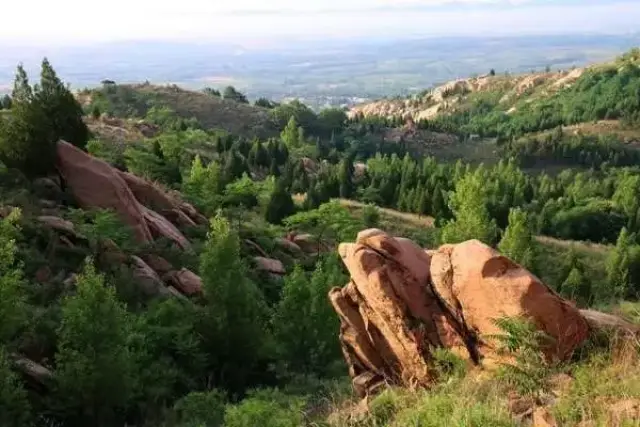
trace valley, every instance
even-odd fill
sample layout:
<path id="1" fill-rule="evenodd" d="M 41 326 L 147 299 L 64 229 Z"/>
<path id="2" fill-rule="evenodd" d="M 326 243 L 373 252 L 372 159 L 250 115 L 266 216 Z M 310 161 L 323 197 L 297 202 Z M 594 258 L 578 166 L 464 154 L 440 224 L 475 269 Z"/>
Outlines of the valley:
<path id="1" fill-rule="evenodd" d="M 582 55 L 577 47 L 544 71 L 550 50 L 528 67 L 506 73 L 488 58 L 467 73 L 424 74 L 413 86 L 401 77 L 396 82 L 407 90 L 356 91 L 374 99 L 347 107 L 319 108 L 263 90 L 200 88 L 135 82 L 110 74 L 105 82 L 72 92 L 47 60 L 42 61 L 39 79 L 19 65 L 11 93 L 0 105 L 0 426 L 47 426 L 280 427 L 318 426 L 337 427 L 632 426 L 640 417 L 640 50 L 632 48 L 616 58 Z M 455 59 L 441 59 L 458 70 Z M 398 96 L 378 100 L 391 91 Z"/>

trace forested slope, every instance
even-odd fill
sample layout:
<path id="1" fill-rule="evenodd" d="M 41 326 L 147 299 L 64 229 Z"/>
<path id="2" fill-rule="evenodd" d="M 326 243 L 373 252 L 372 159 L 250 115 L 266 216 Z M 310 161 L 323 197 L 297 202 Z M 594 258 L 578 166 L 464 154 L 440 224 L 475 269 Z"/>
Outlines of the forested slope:
<path id="1" fill-rule="evenodd" d="M 478 238 L 539 277 L 553 292 L 581 308 L 607 309 L 636 322 L 640 292 L 640 172 L 633 149 L 616 142 L 621 151 L 583 140 L 553 127 L 550 151 L 515 149 L 521 138 L 539 138 L 509 118 L 492 128 L 493 110 L 456 111 L 426 122 L 353 117 L 335 108 L 316 113 L 299 102 L 278 105 L 262 99 L 259 107 L 248 106 L 240 93 L 221 101 L 215 91 L 203 94 L 229 110 L 192 110 L 176 98 L 180 89 L 145 87 L 159 97 L 111 83 L 80 105 L 45 60 L 40 83 L 32 86 L 19 67 L 10 104 L 0 117 L 0 343 L 0 424 L 14 426 L 173 426 L 434 425 L 453 419 L 461 426 L 528 425 L 535 407 L 544 406 L 566 426 L 608 420 L 610 407 L 640 398 L 636 340 L 625 338 L 624 354 L 615 340 L 591 339 L 564 364 L 546 364 L 535 331 L 509 324 L 526 353 L 512 352 L 531 370 L 524 376 L 504 374 L 476 383 L 477 372 L 444 349 L 432 362 L 441 371 L 431 393 L 390 390 L 372 400 L 367 413 L 357 413 L 339 340 L 340 322 L 327 297 L 329 290 L 350 280 L 336 249 L 340 242 L 354 242 L 359 231 L 376 226 L 428 249 Z M 427 131 L 439 145 L 458 137 L 460 145 L 482 123 L 502 142 L 490 141 L 503 159 L 482 166 L 472 159 L 429 155 L 411 136 Z M 628 56 L 613 77 L 624 89 L 614 111 L 632 110 L 635 75 Z M 570 377 L 566 391 L 550 404 L 550 381 L 561 374 Z M 524 412 L 510 407 L 519 398 L 528 399 Z M 624 116 L 630 132 L 638 129 L 635 118 Z M 545 173 L 544 168 L 560 164 L 562 172 Z M 525 168 L 533 161 L 540 166 L 534 175 Z M 634 421 L 634 413 L 626 411 L 621 419 Z M 561 163 L 551 157 L 561 149 Z M 226 113 L 238 122 L 226 123 Z"/>

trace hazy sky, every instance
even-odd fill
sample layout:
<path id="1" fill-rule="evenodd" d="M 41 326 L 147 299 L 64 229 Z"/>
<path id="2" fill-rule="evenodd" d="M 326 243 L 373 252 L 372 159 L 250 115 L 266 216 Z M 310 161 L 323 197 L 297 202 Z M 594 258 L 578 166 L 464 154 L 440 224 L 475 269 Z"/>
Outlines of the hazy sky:
<path id="1" fill-rule="evenodd" d="M 108 0 L 103 2 L 88 0 L 23 0 L 19 1 L 4 1 L 0 8 L 3 18 L 0 24 L 0 42 L 21 43 L 62 44 L 118 40 L 147 39 L 258 40 L 276 37 L 321 37 L 414 35 L 487 35 L 581 32 L 598 32 L 619 33 L 639 30 L 640 0 L 362 0 Z"/>

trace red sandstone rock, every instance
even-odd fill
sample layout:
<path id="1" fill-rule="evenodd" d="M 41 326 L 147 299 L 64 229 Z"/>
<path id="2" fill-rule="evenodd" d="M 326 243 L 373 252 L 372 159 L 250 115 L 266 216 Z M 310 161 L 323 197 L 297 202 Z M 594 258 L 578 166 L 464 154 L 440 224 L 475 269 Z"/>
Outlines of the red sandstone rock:
<path id="1" fill-rule="evenodd" d="M 152 241 L 152 236 L 139 203 L 118 171 L 102 160 L 95 158 L 66 142 L 60 141 L 57 145 L 57 167 L 65 182 L 73 194 L 77 202 L 82 208 L 89 209 L 101 208 L 106 209 L 113 209 L 125 223 L 132 227 L 134 234 L 139 242 L 148 243 Z"/>

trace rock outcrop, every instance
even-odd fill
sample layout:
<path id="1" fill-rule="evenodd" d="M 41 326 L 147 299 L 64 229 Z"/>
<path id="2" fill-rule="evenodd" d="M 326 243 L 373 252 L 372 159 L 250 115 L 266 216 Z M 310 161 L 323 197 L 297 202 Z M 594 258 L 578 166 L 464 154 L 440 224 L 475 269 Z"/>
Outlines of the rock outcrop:
<path id="1" fill-rule="evenodd" d="M 170 284 L 184 295 L 191 296 L 201 294 L 203 289 L 203 284 L 201 278 L 194 273 L 187 269 L 185 267 L 179 271 L 173 271 L 169 273 L 164 277 L 164 281 Z"/>
<path id="2" fill-rule="evenodd" d="M 131 227 L 138 241 L 142 243 L 148 243 L 152 241 L 152 236 L 139 204 L 129 187 L 117 170 L 107 163 L 88 154 L 67 142 L 61 141 L 57 145 L 57 167 L 66 184 L 71 190 L 78 204 L 85 209 L 112 209 L 118 214 L 122 221 Z"/>
<path id="3" fill-rule="evenodd" d="M 343 288 L 334 288 L 330 293 L 330 299 L 341 320 L 340 340 L 355 388 L 363 397 L 382 382 L 408 386 L 427 386 L 435 380 L 435 372 L 432 366 L 432 349 L 444 347 L 473 364 L 489 367 L 503 360 L 494 337 L 502 333 L 496 324 L 497 319 L 508 317 L 526 317 L 554 340 L 544 350 L 548 359 L 565 360 L 589 335 L 589 324 L 576 307 L 564 300 L 528 271 L 479 241 L 470 241 L 455 245 L 446 245 L 435 251 L 425 251 L 410 240 L 392 237 L 379 230 L 366 230 L 359 234 L 356 243 L 340 244 L 340 254 L 351 276 L 351 281 Z"/>
<path id="4" fill-rule="evenodd" d="M 80 207 L 87 209 L 109 209 L 115 211 L 122 221 L 131 227 L 138 242 L 146 245 L 157 239 L 167 239 L 183 250 L 191 250 L 191 244 L 181 231 L 179 227 L 191 227 L 208 224 L 208 220 L 191 205 L 183 201 L 177 194 L 164 190 L 161 186 L 129 173 L 120 171 L 66 142 L 60 141 L 57 145 L 57 168 L 66 186 Z M 111 241 L 100 242 L 99 260 L 108 264 L 131 264 L 134 276 L 145 293 L 149 295 L 166 295 L 175 294 L 179 291 L 185 295 L 190 296 L 202 293 L 202 282 L 197 275 L 186 269 L 177 270 L 163 258 L 149 254 L 129 258 Z M 75 231 L 72 223 L 56 217 L 42 216 L 38 218 L 44 225 L 65 235 L 59 238 L 64 239 L 68 236 L 75 238 L 82 238 Z"/>

